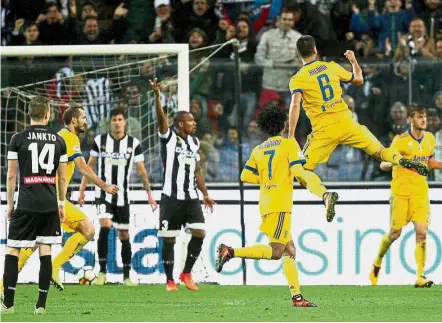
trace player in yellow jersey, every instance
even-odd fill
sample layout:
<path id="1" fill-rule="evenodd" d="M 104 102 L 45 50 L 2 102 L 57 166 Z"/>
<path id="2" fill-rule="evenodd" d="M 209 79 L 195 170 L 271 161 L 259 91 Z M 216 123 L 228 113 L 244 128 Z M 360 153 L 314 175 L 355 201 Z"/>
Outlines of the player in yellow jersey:
<path id="1" fill-rule="evenodd" d="M 299 146 L 295 140 L 282 138 L 286 128 L 287 114 L 275 106 L 266 109 L 258 116 L 258 125 L 263 132 L 270 136 L 267 140 L 254 148 L 250 158 L 247 162 L 241 175 L 241 180 L 250 183 L 260 184 L 260 195 L 259 204 L 262 221 L 260 230 L 267 235 L 270 245 L 256 245 L 234 249 L 223 244 L 219 245 L 217 251 L 216 271 L 221 272 L 224 264 L 234 257 L 253 259 L 279 259 L 283 256 L 283 269 L 288 282 L 292 298 L 293 306 L 314 307 L 316 306 L 302 297 L 295 259 L 295 248 L 290 231 L 291 225 L 291 212 L 293 204 L 293 181 L 294 177 L 314 194 L 323 199 L 330 212 L 334 213 L 334 206 L 338 197 L 336 193 L 327 191 L 316 174 L 304 170 L 302 166 L 305 162 Z"/>
<path id="2" fill-rule="evenodd" d="M 418 174 L 414 171 L 395 166 L 387 162 L 382 162 L 380 167 L 384 172 L 393 169 L 393 178 L 391 183 L 390 216 L 390 231 L 383 236 L 379 251 L 373 265 L 369 277 L 372 285 L 377 285 L 383 257 L 392 243 L 400 237 L 403 228 L 412 220 L 416 234 L 416 243 L 415 254 L 417 279 L 414 287 L 430 287 L 434 283 L 423 275 L 426 257 L 426 239 L 428 227 L 430 220 L 430 202 L 428 192 L 429 188 L 426 177 Z M 421 105 L 412 105 L 407 109 L 408 121 L 411 127 L 409 131 L 394 138 L 391 146 L 406 157 L 427 166 L 432 169 L 442 169 L 442 162 L 438 161 L 433 157 L 435 149 L 435 137 L 430 132 L 426 132 L 427 118 L 426 109 Z"/>
<path id="3" fill-rule="evenodd" d="M 80 107 L 70 107 L 65 112 L 63 116 L 65 127 L 57 133 L 64 139 L 67 148 L 68 164 L 67 162 L 66 180 L 68 186 L 75 171 L 75 166 L 77 166 L 80 172 L 91 180 L 96 185 L 110 194 L 114 194 L 119 191 L 117 185 L 108 185 L 101 179 L 96 174 L 87 164 L 81 151 L 78 135 L 87 131 L 87 122 L 84 110 Z M 76 232 L 66 242 L 62 250 L 52 263 L 53 268 L 51 281 L 57 289 L 62 290 L 64 289 L 59 277 L 59 271 L 61 267 L 65 263 L 82 249 L 94 236 L 95 232 L 95 228 L 93 224 L 81 210 L 68 201 L 65 202 L 65 218 L 62 224 L 63 229 L 68 232 Z M 22 269 L 29 258 L 35 250 L 35 248 L 21 249 L 19 259 L 19 270 Z"/>
<path id="4" fill-rule="evenodd" d="M 361 149 L 374 158 L 407 168 L 414 169 L 421 175 L 428 175 L 428 168 L 424 165 L 405 158 L 393 148 L 385 148 L 366 127 L 361 125 L 352 118 L 352 113 L 342 98 L 341 82 L 349 82 L 355 85 L 362 85 L 364 81 L 361 69 L 352 51 L 346 51 L 345 55 L 352 65 L 353 73 L 349 72 L 334 62 L 324 62 L 317 59 L 317 51 L 314 39 L 308 35 L 304 35 L 297 40 L 297 48 L 304 65 L 291 79 L 289 84 L 292 95 L 289 116 L 289 138 L 294 138 L 295 130 L 299 117 L 301 106 L 305 111 L 311 122 L 312 130 L 303 149 L 303 153 L 306 159 L 305 169 L 313 171 L 317 164 L 326 162 L 333 151 L 339 144 L 344 144 Z"/>

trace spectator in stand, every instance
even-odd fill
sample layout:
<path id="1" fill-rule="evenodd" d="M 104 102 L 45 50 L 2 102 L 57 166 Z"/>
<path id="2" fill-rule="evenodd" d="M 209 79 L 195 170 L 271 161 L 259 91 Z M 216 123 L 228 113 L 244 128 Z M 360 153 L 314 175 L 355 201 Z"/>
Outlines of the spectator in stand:
<path id="1" fill-rule="evenodd" d="M 13 31 L 12 31 L 10 39 L 8 45 L 12 46 L 19 45 L 25 45 L 29 46 L 34 45 L 42 45 L 42 43 L 39 39 L 39 29 L 37 23 L 28 23 L 26 26 L 24 19 L 20 18 L 15 21 L 15 26 Z M 24 25 L 25 26 L 23 34 L 19 33 Z"/>
<path id="2" fill-rule="evenodd" d="M 353 97 L 355 101 L 355 111 L 358 115 L 358 119 L 360 123 L 367 126 L 373 133 L 377 137 L 378 137 L 386 133 L 387 127 L 386 120 L 388 116 L 388 85 L 385 79 L 385 74 L 382 70 L 382 68 L 377 66 L 370 61 L 368 61 L 361 64 L 364 76 L 364 85 L 359 87 L 359 86 L 350 85 L 347 91 L 347 93 Z"/>
<path id="3" fill-rule="evenodd" d="M 395 60 L 407 59 L 409 57 L 420 57 L 433 58 L 436 54 L 435 50 L 435 46 L 434 39 L 430 37 L 426 34 L 425 26 L 423 20 L 420 18 L 414 18 L 411 22 L 409 28 L 409 34 L 400 36 L 399 45 L 395 52 L 394 57 Z"/>
<path id="4" fill-rule="evenodd" d="M 432 39 L 442 37 L 442 7 L 441 0 L 425 0 L 425 8 L 423 12 L 418 16 L 424 21 L 426 28 L 427 32 Z"/>
<path id="5" fill-rule="evenodd" d="M 213 182 L 218 176 L 219 164 L 219 154 L 212 144 L 201 139 L 200 144 L 200 149 L 199 153 L 201 158 L 200 162 L 204 172 L 206 180 Z"/>
<path id="6" fill-rule="evenodd" d="M 199 51 L 191 54 L 189 62 L 191 70 L 197 66 L 197 65 L 201 64 L 197 69 L 190 74 L 190 92 L 191 96 L 197 95 L 201 95 L 207 99 L 212 82 L 211 75 L 211 69 L 210 60 L 206 60 L 208 55 L 208 51 L 204 50 Z M 198 28 L 195 28 L 190 31 L 188 41 L 190 50 L 197 49 L 205 46 L 207 37 L 206 33 L 202 29 Z"/>
<path id="7" fill-rule="evenodd" d="M 441 116 L 440 111 L 435 109 L 431 108 L 427 110 L 427 130 L 431 132 L 435 136 L 436 142 L 434 156 L 437 160 L 441 160 L 442 156 L 442 131 Z M 442 170 L 434 170 L 430 176 L 430 180 L 442 181 Z"/>
<path id="8" fill-rule="evenodd" d="M 367 18 L 368 24 L 370 27 L 371 32 L 374 32 L 378 34 L 378 46 L 385 50 L 386 49 L 386 45 L 387 38 L 391 45 L 392 53 L 393 54 L 399 43 L 398 35 L 408 32 L 409 26 L 412 19 L 414 18 L 415 14 L 414 10 L 412 6 L 411 0 L 406 0 L 406 9 L 402 11 L 402 0 L 387 0 L 386 5 L 387 11 L 386 13 L 378 14 L 375 10 L 376 0 L 369 0 L 369 10 Z"/>
<path id="9" fill-rule="evenodd" d="M 342 42 L 346 40 L 346 35 L 350 30 L 350 23 L 352 15 L 353 0 L 336 0 L 332 5 L 330 13 L 330 18 L 333 29 L 336 35 L 338 40 Z M 331 1 L 328 2 L 331 3 Z"/>
<path id="10" fill-rule="evenodd" d="M 181 32 L 181 36 L 176 40 L 187 41 L 186 37 L 192 29 L 199 28 L 206 34 L 206 41 L 209 45 L 214 42 L 216 38 L 216 33 L 218 28 L 219 18 L 215 14 L 214 8 L 210 5 L 208 0 L 191 0 L 193 1 L 188 1 L 175 8 L 180 14 L 176 16 L 176 29 Z"/>
<path id="11" fill-rule="evenodd" d="M 442 38 L 441 38 L 436 41 L 436 52 L 435 54 L 438 60 L 442 60 Z"/>
<path id="12" fill-rule="evenodd" d="M 1 18 L 2 16 L 1 23 L 1 46 L 6 46 L 10 40 L 9 40 L 11 32 L 14 30 L 15 18 L 12 11 L 9 8 L 8 4 L 6 0 L 1 0 Z"/>
<path id="13" fill-rule="evenodd" d="M 409 130 L 409 125 L 407 121 L 407 110 L 405 106 L 402 102 L 397 101 L 391 106 L 389 118 L 389 127 L 388 132 L 379 137 L 379 141 L 386 147 L 390 146 L 395 136 L 401 134 Z M 380 162 L 372 158 L 373 171 L 371 175 L 370 180 L 381 181 L 391 181 L 391 172 L 384 172 L 380 171 Z"/>
<path id="14" fill-rule="evenodd" d="M 350 22 L 349 31 L 354 33 L 357 39 L 358 38 L 363 34 L 366 34 L 370 32 L 370 28 L 367 22 L 368 11 L 369 10 L 365 9 L 361 11 L 357 3 L 353 3 L 352 6 L 352 14 Z"/>
<path id="15" fill-rule="evenodd" d="M 238 130 L 234 127 L 230 127 L 227 132 L 227 136 L 223 146 L 219 150 L 220 155 L 219 174 L 219 181 L 235 182 L 238 181 L 239 176 L 238 157 L 239 146 L 238 137 Z M 250 154 L 250 150 L 247 145 L 243 145 L 242 154 L 243 158 L 247 158 Z"/>
<path id="16" fill-rule="evenodd" d="M 250 150 L 250 151 L 255 147 L 260 144 L 266 139 L 265 137 L 259 129 L 257 123 L 256 119 L 253 119 L 249 121 L 246 134 L 244 141 L 245 145 L 247 145 Z"/>
<path id="17" fill-rule="evenodd" d="M 329 18 L 319 11 L 320 10 L 308 1 L 301 2 L 303 3 L 291 2 L 287 5 L 287 10 L 288 10 L 294 13 L 295 23 L 295 29 L 302 34 L 307 34 L 312 36 L 315 40 L 320 57 L 321 56 L 341 57 L 345 51 L 341 44 L 338 41 Z"/>
<path id="18" fill-rule="evenodd" d="M 196 130 L 195 135 L 201 140 L 203 135 L 211 130 L 210 127 L 210 122 L 208 118 L 207 117 L 207 105 L 205 110 L 204 108 L 203 110 L 202 104 L 199 99 L 195 98 L 193 98 L 190 103 L 190 112 L 193 116 L 196 123 Z"/>
<path id="19" fill-rule="evenodd" d="M 46 45 L 61 45 L 68 44 L 70 40 L 70 33 L 64 18 L 59 9 L 58 5 L 54 3 L 48 3 L 44 14 L 40 14 L 37 19 L 36 23 L 39 27 L 39 38 L 42 43 Z"/>
<path id="20" fill-rule="evenodd" d="M 286 108 L 290 105 L 291 95 L 287 89 L 287 85 L 291 77 L 296 70 L 296 63 L 300 64 L 297 52 L 296 45 L 297 40 L 301 37 L 300 33 L 292 29 L 294 22 L 294 14 L 286 10 L 281 13 L 278 27 L 268 31 L 263 34 L 258 45 L 255 57 L 255 61 L 258 65 L 263 66 L 262 91 L 260 97 L 260 107 L 264 106 L 264 101 L 269 101 L 265 98 L 273 96 L 276 91 L 282 97 Z M 260 112 L 256 110 L 256 115 Z"/>
<path id="21" fill-rule="evenodd" d="M 175 43 L 176 34 L 174 24 L 172 8 L 170 4 L 170 0 L 155 0 L 154 4 L 156 16 L 155 21 L 154 31 L 149 35 L 149 42 L 154 43 Z"/>
<path id="22" fill-rule="evenodd" d="M 123 7 L 124 2 L 115 9 L 113 19 L 111 24 L 107 30 L 100 30 L 99 21 L 97 16 L 87 16 L 84 20 L 84 26 L 82 32 L 77 32 L 77 22 L 74 21 L 71 27 L 72 32 L 74 32 L 74 44 L 91 45 L 101 44 L 120 43 L 123 39 L 127 26 L 126 16 L 129 10 Z"/>

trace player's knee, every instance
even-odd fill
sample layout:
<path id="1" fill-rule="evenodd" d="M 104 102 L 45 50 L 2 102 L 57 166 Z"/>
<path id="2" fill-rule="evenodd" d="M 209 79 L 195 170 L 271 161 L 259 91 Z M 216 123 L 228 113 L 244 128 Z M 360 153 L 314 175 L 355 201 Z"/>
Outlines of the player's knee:
<path id="1" fill-rule="evenodd" d="M 416 240 L 417 242 L 421 242 L 426 241 L 427 234 L 427 230 L 418 230 L 420 231 L 416 231 Z"/>
<path id="2" fill-rule="evenodd" d="M 391 229 L 389 234 L 389 238 L 392 242 L 398 239 L 401 235 L 401 230 L 397 230 Z"/>
<path id="3" fill-rule="evenodd" d="M 163 237 L 162 240 L 163 238 L 163 243 L 168 243 L 166 244 L 174 245 L 176 242 L 176 238 L 174 237 Z"/>
<path id="4" fill-rule="evenodd" d="M 89 221 L 82 221 L 84 225 L 82 225 L 82 229 L 80 232 L 89 240 L 91 240 L 95 235 L 95 228 L 93 224 Z"/>
<path id="5" fill-rule="evenodd" d="M 270 259 L 277 260 L 281 259 L 282 256 L 284 252 L 284 249 L 277 247 L 272 247 L 272 258 Z"/>
<path id="6" fill-rule="evenodd" d="M 120 241 L 127 240 L 129 240 L 129 231 L 127 230 L 119 230 L 118 233 Z"/>
<path id="7" fill-rule="evenodd" d="M 193 236 L 197 238 L 204 239 L 205 237 L 205 230 L 197 229 L 192 229 L 192 236 Z"/>

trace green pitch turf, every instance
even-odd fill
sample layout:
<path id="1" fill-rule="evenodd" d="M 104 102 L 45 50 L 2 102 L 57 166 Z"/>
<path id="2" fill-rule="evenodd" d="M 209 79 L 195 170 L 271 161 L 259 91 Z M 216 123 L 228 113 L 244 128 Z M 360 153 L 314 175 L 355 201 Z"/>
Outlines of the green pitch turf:
<path id="1" fill-rule="evenodd" d="M 200 292 L 191 292 L 182 287 L 178 293 L 167 293 L 162 285 L 143 285 L 135 287 L 127 287 L 120 285 L 92 286 L 68 285 L 63 293 L 51 288 L 49 296 L 46 316 L 36 316 L 32 314 L 37 294 L 37 285 L 17 285 L 15 315 L 1 316 L 1 321 L 77 321 L 81 322 L 94 321 L 256 321 L 428 321 L 440 321 L 442 317 L 442 286 L 434 286 L 429 289 L 416 289 L 412 286 L 378 287 L 328 286 L 303 287 L 303 292 L 306 298 L 316 303 L 319 308 L 292 308 L 287 287 L 281 286 L 276 287 L 256 286 L 228 286 L 200 285 Z"/>

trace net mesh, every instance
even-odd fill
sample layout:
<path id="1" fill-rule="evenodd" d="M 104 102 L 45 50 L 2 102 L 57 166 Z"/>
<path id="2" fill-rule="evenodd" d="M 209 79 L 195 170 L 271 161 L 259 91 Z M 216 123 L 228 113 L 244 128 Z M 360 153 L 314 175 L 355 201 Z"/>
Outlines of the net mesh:
<path id="1" fill-rule="evenodd" d="M 45 71 L 34 71 L 43 77 L 47 75 L 49 70 L 55 70 L 52 77 L 45 80 L 17 86 L 12 85 L 2 90 L 1 129 L 1 150 L 2 156 L 6 156 L 7 144 L 14 133 L 21 131 L 29 125 L 30 121 L 27 115 L 27 107 L 33 96 L 44 96 L 51 99 L 53 110 L 50 127 L 56 130 L 62 127 L 62 114 L 69 106 L 82 105 L 85 110 L 89 129 L 86 136 L 82 141 L 82 148 L 87 157 L 88 152 L 95 136 L 109 130 L 109 113 L 112 108 L 121 107 L 127 109 L 128 119 L 128 134 L 140 139 L 146 158 L 146 166 L 153 182 L 160 182 L 162 177 L 162 170 L 159 151 L 159 141 L 153 101 L 154 97 L 153 93 L 149 88 L 149 79 L 157 77 L 163 81 L 161 95 L 161 100 L 170 117 L 178 110 L 177 87 L 177 58 L 175 54 L 158 56 L 123 55 L 117 56 L 91 56 L 70 58 L 58 64 L 53 62 L 33 62 L 36 66 L 45 67 Z M 12 59 L 12 64 L 2 64 L 15 74 L 14 67 L 16 62 Z M 1 159 L 1 168 L 6 167 L 6 158 Z M 72 180 L 77 183 L 80 179 L 78 174 Z"/>

